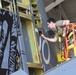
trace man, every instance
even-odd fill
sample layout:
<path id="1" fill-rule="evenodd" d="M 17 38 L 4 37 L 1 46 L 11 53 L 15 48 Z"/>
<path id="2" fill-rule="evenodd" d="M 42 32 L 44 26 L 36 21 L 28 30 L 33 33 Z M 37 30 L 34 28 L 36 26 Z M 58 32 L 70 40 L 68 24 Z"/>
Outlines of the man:
<path id="1" fill-rule="evenodd" d="M 71 22 L 68 20 L 60 20 L 56 22 L 55 19 L 51 18 L 50 17 L 47 21 L 47 25 L 49 29 L 50 28 L 53 32 L 54 30 L 55 34 L 54 38 L 51 38 L 45 37 L 43 34 L 40 36 L 47 40 L 51 42 L 56 42 L 58 39 L 58 34 L 59 36 L 58 31 L 62 34 L 59 34 L 63 37 L 67 36 L 66 35 L 65 30 L 66 32 L 66 30 L 65 26 L 69 24 Z"/>

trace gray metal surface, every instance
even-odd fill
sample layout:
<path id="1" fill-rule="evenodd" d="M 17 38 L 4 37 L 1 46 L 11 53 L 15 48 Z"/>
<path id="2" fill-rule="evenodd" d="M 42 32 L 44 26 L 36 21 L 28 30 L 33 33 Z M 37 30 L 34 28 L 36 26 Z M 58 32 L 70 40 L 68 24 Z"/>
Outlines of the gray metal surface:
<path id="1" fill-rule="evenodd" d="M 48 71 L 43 74 L 44 75 L 76 75 L 76 65 L 75 67 L 76 63 L 76 58 L 75 58 L 71 59 L 71 60 L 59 65 L 53 69 Z"/>
<path id="2" fill-rule="evenodd" d="M 21 69 L 11 74 L 12 75 L 29 75 Z"/>
<path id="3" fill-rule="evenodd" d="M 26 26 L 25 24 L 25 20 L 21 20 L 22 27 L 23 37 L 23 38 L 25 49 L 27 60 L 27 62 L 33 62 L 33 60 L 31 50 L 30 46 L 29 39 Z"/>

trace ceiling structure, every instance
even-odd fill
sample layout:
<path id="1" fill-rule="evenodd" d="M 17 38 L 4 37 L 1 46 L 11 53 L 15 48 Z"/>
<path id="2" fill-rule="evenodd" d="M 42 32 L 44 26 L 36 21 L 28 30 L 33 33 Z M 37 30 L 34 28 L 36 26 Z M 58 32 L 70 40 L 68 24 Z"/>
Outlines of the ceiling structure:
<path id="1" fill-rule="evenodd" d="M 73 24 L 73 22 L 76 23 L 76 0 L 43 0 L 44 5 L 46 13 L 48 18 L 51 17 L 55 18 L 56 20 L 63 19 L 69 19 Z"/>

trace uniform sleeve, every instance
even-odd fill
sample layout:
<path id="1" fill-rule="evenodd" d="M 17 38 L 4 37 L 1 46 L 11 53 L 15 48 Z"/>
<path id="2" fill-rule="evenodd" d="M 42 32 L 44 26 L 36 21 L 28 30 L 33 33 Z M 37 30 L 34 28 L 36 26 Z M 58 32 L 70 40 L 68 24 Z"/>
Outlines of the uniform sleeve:
<path id="1" fill-rule="evenodd" d="M 54 37 L 57 37 L 58 39 L 58 32 L 57 34 L 56 32 Z"/>
<path id="2" fill-rule="evenodd" d="M 56 22 L 56 26 L 63 26 L 63 21 L 65 20 L 60 20 Z"/>

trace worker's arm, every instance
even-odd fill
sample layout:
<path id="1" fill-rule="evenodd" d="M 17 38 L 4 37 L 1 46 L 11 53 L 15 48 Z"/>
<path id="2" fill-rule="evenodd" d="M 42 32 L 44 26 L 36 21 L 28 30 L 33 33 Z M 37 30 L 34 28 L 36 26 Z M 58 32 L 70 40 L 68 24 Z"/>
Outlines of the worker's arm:
<path id="1" fill-rule="evenodd" d="M 69 20 L 68 20 L 63 20 L 63 26 L 65 26 L 71 23 L 70 22 Z M 61 36 L 65 37 L 66 35 L 66 27 L 64 27 L 63 30 L 63 35 Z"/>
<path id="2" fill-rule="evenodd" d="M 41 37 L 42 37 L 48 41 L 52 42 L 56 42 L 57 41 L 57 37 L 56 36 L 53 38 L 51 38 L 45 37 L 42 33 Z"/>
<path id="3" fill-rule="evenodd" d="M 63 37 L 67 36 L 66 35 L 66 29 L 64 28 L 62 36 Z"/>
<path id="4" fill-rule="evenodd" d="M 69 20 L 63 20 L 63 26 L 67 25 L 71 22 Z"/>

